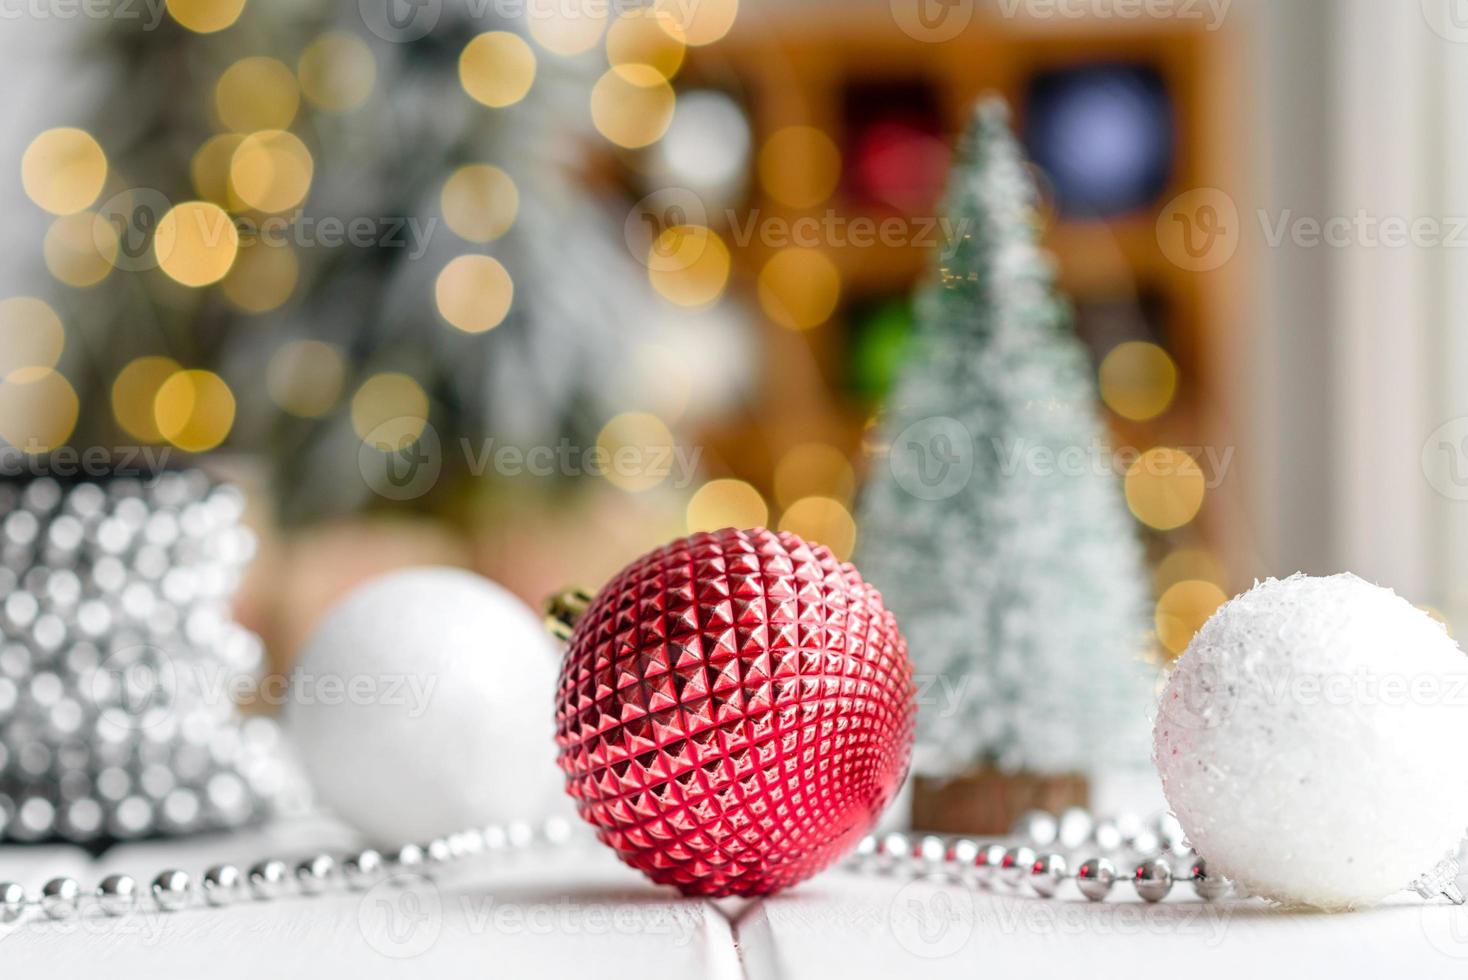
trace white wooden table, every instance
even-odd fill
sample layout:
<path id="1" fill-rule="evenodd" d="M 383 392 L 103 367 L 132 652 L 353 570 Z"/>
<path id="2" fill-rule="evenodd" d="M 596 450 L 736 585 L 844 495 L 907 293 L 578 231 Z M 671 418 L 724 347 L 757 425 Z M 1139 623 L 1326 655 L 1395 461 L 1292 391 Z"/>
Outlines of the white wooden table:
<path id="1" fill-rule="evenodd" d="M 646 977 L 773 978 L 1021 977 L 1230 978 L 1267 969 L 1272 976 L 1290 970 L 1335 977 L 1462 977 L 1468 974 L 1468 910 L 1405 899 L 1374 911 L 1346 915 L 1286 914 L 1254 901 L 1199 902 L 1184 888 L 1159 906 L 1144 905 L 1123 886 L 1105 905 L 980 891 L 940 881 L 835 870 L 784 894 L 760 902 L 693 900 L 647 883 L 587 837 L 572 845 L 468 864 L 435 879 L 380 885 L 367 892 L 244 902 L 222 911 L 140 912 L 118 920 L 92 915 L 61 924 L 33 917 L 0 929 L 0 975 L 74 977 L 359 978 L 385 976 L 642 978 Z M 71 874 L 88 887 L 112 870 L 144 877 L 170 865 L 195 873 L 212 863 L 351 847 L 353 835 L 334 821 L 312 818 L 232 836 L 120 846 L 98 861 L 71 847 L 0 847 L 0 876 L 34 887 L 56 874 Z"/>

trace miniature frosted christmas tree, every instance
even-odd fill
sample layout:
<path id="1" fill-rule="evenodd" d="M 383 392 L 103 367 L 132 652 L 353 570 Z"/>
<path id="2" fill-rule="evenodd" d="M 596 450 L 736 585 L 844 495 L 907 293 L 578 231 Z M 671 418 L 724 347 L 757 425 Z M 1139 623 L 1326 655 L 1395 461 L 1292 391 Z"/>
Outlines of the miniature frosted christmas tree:
<path id="1" fill-rule="evenodd" d="M 861 501 L 858 564 L 887 598 L 907 636 L 920 684 L 917 774 L 946 777 L 986 770 L 1051 775 L 1086 773 L 1105 763 L 1144 763 L 1151 671 L 1146 665 L 1147 591 L 1140 550 L 1098 418 L 1089 357 L 1070 329 L 1069 307 L 1054 291 L 1052 262 L 1036 245 L 1036 192 L 1001 101 L 981 103 L 958 151 L 945 206 L 951 237 L 934 278 L 919 295 L 914 347 L 886 407 L 882 430 L 889 458 L 877 462 Z"/>

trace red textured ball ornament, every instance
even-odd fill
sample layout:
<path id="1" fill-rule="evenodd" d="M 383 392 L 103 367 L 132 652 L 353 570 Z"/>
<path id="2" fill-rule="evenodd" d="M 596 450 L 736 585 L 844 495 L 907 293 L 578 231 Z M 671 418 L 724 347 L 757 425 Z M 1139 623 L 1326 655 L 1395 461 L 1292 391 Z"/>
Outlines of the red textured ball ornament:
<path id="1" fill-rule="evenodd" d="M 636 560 L 604 587 L 577 621 L 561 673 L 557 701 L 558 759 L 580 813 L 627 864 L 689 895 L 767 895 L 809 877 L 842 856 L 871 828 L 902 782 L 909 758 L 915 706 L 905 641 L 877 591 L 826 548 L 786 532 L 727 529 L 677 540 Z"/>

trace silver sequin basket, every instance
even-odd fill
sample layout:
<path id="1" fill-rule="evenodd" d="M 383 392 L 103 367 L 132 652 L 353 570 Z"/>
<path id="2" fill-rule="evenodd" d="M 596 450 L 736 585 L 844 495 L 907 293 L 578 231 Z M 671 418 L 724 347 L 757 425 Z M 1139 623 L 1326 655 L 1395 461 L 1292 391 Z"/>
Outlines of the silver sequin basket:
<path id="1" fill-rule="evenodd" d="M 230 603 L 256 542 L 240 521 L 244 501 L 239 491 L 192 470 L 147 477 L 62 481 L 48 477 L 0 482 L 0 840 L 36 841 L 56 838 L 94 842 L 240 826 L 266 814 L 282 779 L 278 732 L 266 717 L 243 719 L 236 702 L 253 695 L 262 664 L 261 641 L 231 619 Z"/>

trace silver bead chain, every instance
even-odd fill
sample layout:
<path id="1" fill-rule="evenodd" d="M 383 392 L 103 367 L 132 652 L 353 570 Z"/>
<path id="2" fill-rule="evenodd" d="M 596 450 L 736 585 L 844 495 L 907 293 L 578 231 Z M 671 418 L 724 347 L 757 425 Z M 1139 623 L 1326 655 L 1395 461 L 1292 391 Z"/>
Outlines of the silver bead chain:
<path id="1" fill-rule="evenodd" d="M 224 863 L 209 867 L 198 880 L 183 870 L 165 869 L 153 877 L 145 892 L 133 875 L 109 874 L 87 893 L 73 877 L 53 877 L 35 894 L 29 894 L 19 883 L 0 881 L 0 924 L 13 923 L 30 913 L 61 921 L 92 912 L 111 917 L 125 916 L 146 908 L 168 913 L 191 907 L 223 907 L 245 900 L 267 901 L 294 895 L 308 897 L 343 891 L 364 891 L 397 875 L 430 876 L 472 859 L 528 850 L 538 845 L 562 845 L 572 836 L 571 824 L 558 817 L 533 825 L 524 821 L 467 830 L 419 844 L 407 844 L 385 854 L 369 847 L 339 857 L 323 852 L 293 861 L 269 856 L 247 866 Z"/>
<path id="2" fill-rule="evenodd" d="M 984 888 L 1050 899 L 1064 898 L 1062 887 L 1070 881 L 1083 898 L 1097 903 L 1109 897 L 1118 881 L 1128 880 L 1138 896 L 1149 903 L 1163 900 L 1179 882 L 1187 882 L 1198 897 L 1211 902 L 1232 892 L 1232 882 L 1208 871 L 1206 862 L 1190 849 L 1172 815 L 1163 814 L 1146 826 L 1133 818 L 1094 820 L 1088 812 L 1075 807 L 1057 817 L 1039 810 L 1022 815 L 1006 844 L 962 836 L 890 834 L 862 838 L 848 865 L 860 870 L 938 876 L 972 883 Z M 1092 856 L 1078 857 L 1093 848 Z M 1119 866 L 1131 868 L 1125 875 Z"/>
<path id="3" fill-rule="evenodd" d="M 1077 807 L 1058 817 L 1037 810 L 1022 817 L 1007 844 L 958 836 L 892 834 L 864 837 L 844 866 L 860 873 L 933 875 L 1046 899 L 1061 899 L 1062 886 L 1071 882 L 1083 898 L 1095 902 L 1105 900 L 1124 877 L 1143 901 L 1161 902 L 1179 882 L 1187 882 L 1198 897 L 1209 902 L 1232 893 L 1232 883 L 1216 874 L 1187 845 L 1173 817 L 1163 814 L 1146 827 L 1129 820 L 1096 820 Z M 538 845 L 563 846 L 574 834 L 569 822 L 554 817 L 538 825 L 522 822 L 466 830 L 420 844 L 407 844 L 387 853 L 365 848 L 338 858 L 324 851 L 293 862 L 269 857 L 247 866 L 217 864 L 204 871 L 198 883 L 183 870 L 166 869 L 154 876 L 146 892 L 128 874 L 108 874 L 87 894 L 72 877 L 53 877 L 33 896 L 16 882 L 0 882 L 0 924 L 10 924 L 31 912 L 58 921 L 95 911 L 117 918 L 147 907 L 166 913 L 192 907 L 224 907 L 246 899 L 268 901 L 293 895 L 308 897 L 343 891 L 363 891 L 399 875 L 428 876 L 468 860 L 527 850 Z M 1425 899 L 1443 895 L 1460 905 L 1465 900 L 1453 882 L 1458 872 L 1457 861 L 1449 857 L 1410 886 Z M 1132 865 L 1128 875 L 1120 873 L 1117 862 Z M 1091 849 L 1099 853 L 1079 860 L 1075 856 Z"/>
<path id="4" fill-rule="evenodd" d="M 848 864 L 860 870 L 941 877 L 1048 899 L 1061 898 L 1062 885 L 1070 881 L 1087 901 L 1100 902 L 1109 897 L 1118 881 L 1126 879 L 1139 898 L 1151 904 L 1165 899 L 1176 884 L 1186 882 L 1203 901 L 1217 900 L 1237 891 L 1231 881 L 1208 870 L 1207 862 L 1192 850 L 1174 816 L 1165 812 L 1143 827 L 1132 818 L 1096 821 L 1082 808 L 1073 808 L 1057 817 L 1040 810 L 1023 815 L 1012 830 L 1009 844 L 982 841 L 971 837 L 893 833 L 862 838 Z M 1465 905 L 1465 897 L 1455 882 L 1461 869 L 1457 857 L 1446 857 L 1406 887 L 1424 899 L 1444 897 L 1456 905 Z M 1077 860 L 1077 855 L 1090 849 L 1101 852 Z M 1015 837 L 1029 843 L 1013 844 Z M 1130 869 L 1124 876 L 1119 864 Z"/>

